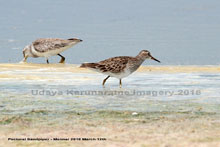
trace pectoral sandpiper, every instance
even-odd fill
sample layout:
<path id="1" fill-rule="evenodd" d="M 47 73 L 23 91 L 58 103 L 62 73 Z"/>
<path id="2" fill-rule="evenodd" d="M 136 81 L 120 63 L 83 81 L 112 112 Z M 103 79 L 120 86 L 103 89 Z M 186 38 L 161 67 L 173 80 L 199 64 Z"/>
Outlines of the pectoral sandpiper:
<path id="1" fill-rule="evenodd" d="M 149 51 L 145 50 L 142 50 L 136 57 L 124 56 L 115 57 L 111 58 L 95 63 L 84 63 L 79 67 L 84 68 L 88 68 L 104 74 L 109 76 L 106 76 L 108 77 L 104 79 L 102 84 L 104 88 L 105 83 L 109 77 L 114 77 L 119 79 L 120 88 L 122 85 L 122 78 L 129 76 L 132 73 L 137 70 L 140 66 L 145 60 L 146 59 L 150 59 L 160 62 L 160 61 L 155 58 L 151 55 Z"/>

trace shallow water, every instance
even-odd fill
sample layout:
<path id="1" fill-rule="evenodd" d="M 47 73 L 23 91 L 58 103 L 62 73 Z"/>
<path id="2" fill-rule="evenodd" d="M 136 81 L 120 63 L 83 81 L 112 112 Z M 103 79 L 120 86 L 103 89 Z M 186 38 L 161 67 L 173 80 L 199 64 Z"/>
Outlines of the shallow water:
<path id="1" fill-rule="evenodd" d="M 101 1 L 102 0 L 85 0 L 81 1 L 77 0 L 52 0 L 36 0 L 38 1 L 22 0 L 19 3 L 15 0 L 9 1 L 0 1 L 0 55 L 0 62 L 9 63 L 13 63 L 21 61 L 22 57 L 22 50 L 26 45 L 31 43 L 35 39 L 44 37 L 63 38 L 68 38 L 77 37 L 85 41 L 72 48 L 62 53 L 67 58 L 67 63 L 74 64 L 79 64 L 83 62 L 93 62 L 102 60 L 110 57 L 123 55 L 136 56 L 140 50 L 147 49 L 151 51 L 153 56 L 162 61 L 161 65 L 220 65 L 220 60 L 219 56 L 220 52 L 219 48 L 220 28 L 220 8 L 220 0 L 207 1 L 203 0 L 196 0 L 192 1 L 188 0 L 181 1 L 169 0 L 161 0 L 153 1 L 139 0 L 134 3 L 133 0 Z M 36 63 L 45 63 L 45 59 L 41 58 L 37 59 L 28 59 Z M 148 61 L 143 64 L 153 64 L 158 65 L 158 63 L 153 61 Z M 50 62 L 57 62 L 59 57 L 53 57 Z"/>
<path id="2" fill-rule="evenodd" d="M 220 68 L 217 66 L 151 66 L 149 67 L 143 66 L 136 72 L 123 80 L 123 88 L 119 88 L 117 79 L 111 78 L 106 82 L 106 86 L 104 89 L 101 85 L 102 81 L 105 77 L 104 75 L 84 69 L 78 68 L 78 65 L 72 65 L 68 64 L 64 65 L 60 64 L 31 64 L 0 64 L 0 113 L 5 115 L 14 114 L 24 114 L 33 110 L 56 111 L 68 112 L 69 111 L 83 112 L 88 113 L 101 110 L 113 110 L 145 112 L 159 112 L 163 111 L 174 112 L 202 111 L 220 113 Z"/>

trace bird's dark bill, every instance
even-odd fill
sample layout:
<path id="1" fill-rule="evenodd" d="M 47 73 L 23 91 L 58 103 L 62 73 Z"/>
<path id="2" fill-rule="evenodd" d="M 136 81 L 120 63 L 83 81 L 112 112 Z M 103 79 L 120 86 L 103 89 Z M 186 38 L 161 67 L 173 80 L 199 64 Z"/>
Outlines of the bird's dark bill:
<path id="1" fill-rule="evenodd" d="M 155 58 L 151 56 L 151 59 L 156 61 L 160 63 L 160 61 Z"/>

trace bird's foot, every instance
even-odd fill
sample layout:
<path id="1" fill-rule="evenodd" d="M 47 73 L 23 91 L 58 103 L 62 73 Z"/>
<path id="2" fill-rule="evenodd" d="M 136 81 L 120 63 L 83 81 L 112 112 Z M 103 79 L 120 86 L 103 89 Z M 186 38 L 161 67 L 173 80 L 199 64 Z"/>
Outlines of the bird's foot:
<path id="1" fill-rule="evenodd" d="M 63 63 L 65 63 L 65 59 L 62 58 L 59 63 L 65 64 Z"/>
<path id="2" fill-rule="evenodd" d="M 22 64 L 22 63 L 26 63 L 28 62 L 21 60 L 23 61 L 18 62 Z"/>

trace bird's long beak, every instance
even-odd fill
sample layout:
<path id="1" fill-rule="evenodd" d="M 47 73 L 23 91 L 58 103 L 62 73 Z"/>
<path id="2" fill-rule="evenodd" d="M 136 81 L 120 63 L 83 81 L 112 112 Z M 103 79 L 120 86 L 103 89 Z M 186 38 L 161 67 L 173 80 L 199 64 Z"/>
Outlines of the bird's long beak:
<path id="1" fill-rule="evenodd" d="M 18 63 L 26 63 L 27 59 L 28 58 L 24 58 L 23 60 Z"/>
<path id="2" fill-rule="evenodd" d="M 77 42 L 82 42 L 84 40 L 80 39 L 76 39 Z"/>
<path id="3" fill-rule="evenodd" d="M 25 57 L 23 60 L 23 62 L 27 62 L 27 58 Z"/>
<path id="4" fill-rule="evenodd" d="M 23 51 L 23 56 L 25 59 L 25 51 Z"/>
<path id="5" fill-rule="evenodd" d="M 153 57 L 153 56 L 149 57 L 153 60 L 154 60 L 160 63 L 160 61 Z"/>
<path id="6" fill-rule="evenodd" d="M 28 57 L 25 56 L 25 51 L 23 51 L 23 57 L 24 57 L 22 61 L 19 63 L 23 63 L 26 62 L 26 61 Z"/>
<path id="7" fill-rule="evenodd" d="M 23 63 L 27 62 L 27 57 L 24 57 L 22 61 Z"/>

